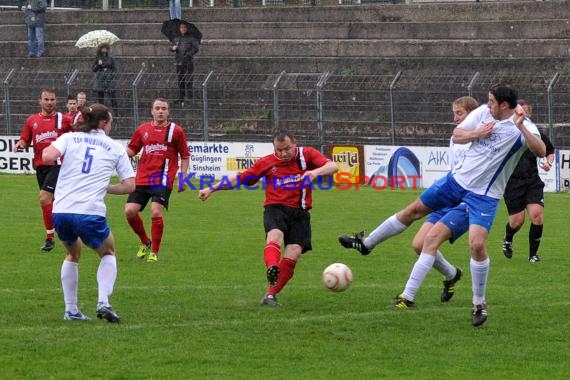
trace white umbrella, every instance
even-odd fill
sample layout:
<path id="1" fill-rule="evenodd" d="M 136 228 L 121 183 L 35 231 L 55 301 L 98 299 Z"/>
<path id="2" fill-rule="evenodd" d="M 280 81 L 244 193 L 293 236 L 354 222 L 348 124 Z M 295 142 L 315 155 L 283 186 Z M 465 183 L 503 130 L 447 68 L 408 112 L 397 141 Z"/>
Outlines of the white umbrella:
<path id="1" fill-rule="evenodd" d="M 86 48 L 97 47 L 103 44 L 107 44 L 111 45 L 121 40 L 114 34 L 106 30 L 95 30 L 85 34 L 78 39 L 75 46 L 79 48 Z"/>

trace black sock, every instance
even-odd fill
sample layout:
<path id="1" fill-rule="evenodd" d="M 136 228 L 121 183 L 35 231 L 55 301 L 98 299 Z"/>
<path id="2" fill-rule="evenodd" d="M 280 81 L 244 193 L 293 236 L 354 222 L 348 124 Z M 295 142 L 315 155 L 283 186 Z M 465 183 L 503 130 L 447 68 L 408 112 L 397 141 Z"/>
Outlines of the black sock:
<path id="1" fill-rule="evenodd" d="M 543 225 L 539 225 L 531 224 L 529 232 L 529 257 L 536 256 L 539 247 L 543 232 Z"/>
<path id="2" fill-rule="evenodd" d="M 506 227 L 505 240 L 512 243 L 513 238 L 516 233 L 520 228 L 513 229 L 508 222 L 506 225 Z"/>

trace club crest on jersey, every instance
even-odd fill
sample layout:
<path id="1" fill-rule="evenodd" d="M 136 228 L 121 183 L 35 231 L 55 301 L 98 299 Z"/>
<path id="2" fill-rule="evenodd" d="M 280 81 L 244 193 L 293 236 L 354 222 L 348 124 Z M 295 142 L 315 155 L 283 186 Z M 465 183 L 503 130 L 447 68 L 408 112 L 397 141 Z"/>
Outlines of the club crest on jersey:
<path id="1" fill-rule="evenodd" d="M 145 132 L 143 136 L 143 140 L 144 138 L 146 140 L 148 137 L 148 132 Z"/>
<path id="2" fill-rule="evenodd" d="M 37 122 L 34 122 L 32 127 L 33 129 L 37 129 L 38 127 L 38 126 Z"/>

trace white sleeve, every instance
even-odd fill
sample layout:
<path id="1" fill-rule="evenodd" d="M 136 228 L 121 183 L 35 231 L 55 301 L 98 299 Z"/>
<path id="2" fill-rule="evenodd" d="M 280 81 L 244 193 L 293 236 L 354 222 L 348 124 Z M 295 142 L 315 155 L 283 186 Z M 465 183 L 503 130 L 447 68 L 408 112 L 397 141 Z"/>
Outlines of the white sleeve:
<path id="1" fill-rule="evenodd" d="M 473 130 L 477 128 L 485 121 L 492 121 L 492 116 L 491 116 L 487 105 L 481 105 L 470 113 L 467 116 L 457 127 L 466 130 Z"/>
<path id="2" fill-rule="evenodd" d="M 73 133 L 65 133 L 59 137 L 54 141 L 53 141 L 51 145 L 52 145 L 60 152 L 62 156 L 64 155 L 68 145 L 69 141 L 69 139 Z"/>
<path id="3" fill-rule="evenodd" d="M 119 177 L 121 181 L 130 178 L 134 177 L 135 175 L 131 162 L 126 152 L 123 147 L 122 152 L 116 164 L 116 170 Z"/>
<path id="4" fill-rule="evenodd" d="M 535 136 L 540 139 L 541 139 L 540 133 L 538 130 L 538 129 L 534 123 L 527 118 L 524 119 L 523 123 L 525 127 L 525 128 Z M 523 138 L 524 140 L 524 135 Z"/>

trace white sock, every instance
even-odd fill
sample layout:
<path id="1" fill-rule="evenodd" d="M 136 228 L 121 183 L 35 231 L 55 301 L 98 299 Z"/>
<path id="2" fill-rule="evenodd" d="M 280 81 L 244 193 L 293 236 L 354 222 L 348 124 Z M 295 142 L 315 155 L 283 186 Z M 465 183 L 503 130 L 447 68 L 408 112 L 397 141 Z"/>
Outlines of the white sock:
<path id="1" fill-rule="evenodd" d="M 446 260 L 441 251 L 438 250 L 436 254 L 435 261 L 432 267 L 439 272 L 444 276 L 446 280 L 450 280 L 454 278 L 457 272 L 456 267 L 451 264 Z"/>
<path id="2" fill-rule="evenodd" d="M 70 312 L 74 314 L 78 312 L 78 308 L 77 304 L 78 300 L 78 263 L 73 262 L 64 260 L 61 267 L 61 279 L 65 305 L 65 310 Z"/>
<path id="3" fill-rule="evenodd" d="M 117 273 L 116 257 L 112 255 L 106 255 L 101 258 L 97 273 L 98 289 L 98 303 L 108 304 L 109 298 L 113 291 L 114 285 L 116 279 Z"/>
<path id="4" fill-rule="evenodd" d="M 371 232 L 369 236 L 365 238 L 363 242 L 366 247 L 370 249 L 372 248 L 381 242 L 406 230 L 408 227 L 400 222 L 395 214 L 387 219 Z"/>
<path id="5" fill-rule="evenodd" d="M 485 298 L 486 288 L 490 265 L 490 258 L 478 262 L 471 258 L 470 262 L 470 266 L 472 281 L 473 303 L 475 305 L 477 305 L 485 303 Z"/>
<path id="6" fill-rule="evenodd" d="M 435 257 L 429 254 L 422 252 L 420 255 L 413 268 L 403 293 L 404 297 L 408 300 L 413 301 L 419 288 L 432 267 L 435 261 Z"/>

